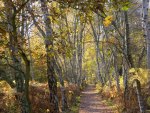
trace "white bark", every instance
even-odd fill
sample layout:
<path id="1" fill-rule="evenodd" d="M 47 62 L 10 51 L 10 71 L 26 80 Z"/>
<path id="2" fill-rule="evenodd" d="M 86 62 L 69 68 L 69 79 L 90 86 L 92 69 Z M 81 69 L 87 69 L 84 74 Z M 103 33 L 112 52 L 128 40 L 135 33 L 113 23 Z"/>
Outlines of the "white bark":
<path id="1" fill-rule="evenodd" d="M 148 12 L 149 4 L 149 0 L 143 0 L 143 7 L 142 5 L 143 11 L 142 9 L 143 13 L 143 24 L 144 32 L 144 36 L 147 42 L 147 68 L 150 69 L 150 32 L 149 34 L 150 30 L 150 24 L 149 26 L 150 23 L 148 21 Z"/>
<path id="2" fill-rule="evenodd" d="M 95 44 L 96 57 L 97 69 L 97 77 L 103 86 L 104 84 L 103 78 L 101 72 L 101 70 L 100 72 L 101 67 L 99 59 L 101 59 L 103 65 L 104 63 L 103 59 L 102 61 L 103 57 L 102 54 L 100 52 L 99 43 L 99 39 L 100 39 L 98 35 L 97 34 L 96 30 L 95 30 L 93 25 L 91 21 L 90 23 L 92 30 Z"/>
<path id="3" fill-rule="evenodd" d="M 145 106 L 144 105 L 142 96 L 141 91 L 141 85 L 139 80 L 135 79 L 133 82 L 133 85 L 136 89 L 137 97 L 139 105 L 140 111 L 141 113 L 145 113 Z"/>

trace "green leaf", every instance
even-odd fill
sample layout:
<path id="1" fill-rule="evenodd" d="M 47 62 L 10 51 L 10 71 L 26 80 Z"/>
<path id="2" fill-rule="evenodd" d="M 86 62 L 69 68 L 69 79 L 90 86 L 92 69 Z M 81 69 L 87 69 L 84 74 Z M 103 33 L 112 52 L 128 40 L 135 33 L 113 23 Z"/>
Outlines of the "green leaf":
<path id="1" fill-rule="evenodd" d="M 124 11 L 128 11 L 129 7 L 127 6 L 123 6 L 121 9 Z"/>

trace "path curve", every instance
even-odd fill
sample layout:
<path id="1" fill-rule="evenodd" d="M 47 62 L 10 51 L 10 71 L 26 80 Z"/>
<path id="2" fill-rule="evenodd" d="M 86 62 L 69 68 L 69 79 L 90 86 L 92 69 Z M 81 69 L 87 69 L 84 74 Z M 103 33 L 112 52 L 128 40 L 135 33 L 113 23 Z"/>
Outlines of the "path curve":
<path id="1" fill-rule="evenodd" d="M 79 113 L 115 113 L 112 109 L 111 107 L 104 105 L 104 103 L 103 103 L 101 98 L 96 90 L 94 85 L 91 85 L 89 86 L 82 92 L 81 97 L 81 101 L 80 106 Z"/>

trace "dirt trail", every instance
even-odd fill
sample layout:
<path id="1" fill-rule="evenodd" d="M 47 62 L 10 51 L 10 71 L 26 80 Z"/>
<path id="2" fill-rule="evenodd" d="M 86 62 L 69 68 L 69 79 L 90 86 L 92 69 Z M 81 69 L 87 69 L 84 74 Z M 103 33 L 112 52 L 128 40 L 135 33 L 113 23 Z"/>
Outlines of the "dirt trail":
<path id="1" fill-rule="evenodd" d="M 94 85 L 91 85 L 87 87 L 82 93 L 81 97 L 81 101 L 80 106 L 79 113 L 115 113 L 112 109 L 111 107 L 105 105 L 102 101 L 101 97 L 99 96 L 97 91 L 96 90 Z"/>

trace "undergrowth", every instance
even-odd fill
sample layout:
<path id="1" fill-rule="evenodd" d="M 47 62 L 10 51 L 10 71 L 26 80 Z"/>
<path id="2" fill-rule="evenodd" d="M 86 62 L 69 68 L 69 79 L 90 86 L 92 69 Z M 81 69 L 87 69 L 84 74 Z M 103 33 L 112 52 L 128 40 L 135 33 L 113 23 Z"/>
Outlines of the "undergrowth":
<path id="1" fill-rule="evenodd" d="M 69 110 L 65 112 L 62 113 L 79 113 L 80 103 L 80 96 L 77 96 L 76 99 L 76 101 L 71 105 Z"/>
<path id="2" fill-rule="evenodd" d="M 118 93 L 116 86 L 116 82 L 113 78 L 112 81 L 111 87 L 110 87 L 108 82 L 102 87 L 100 83 L 98 83 L 96 84 L 96 88 L 99 92 L 101 95 L 103 99 L 105 99 L 104 103 L 105 103 L 110 106 L 113 105 L 114 109 L 116 109 L 118 113 L 121 113 L 126 111 L 126 113 L 138 113 L 139 111 L 139 106 L 137 98 L 137 93 L 135 87 L 133 87 L 133 81 L 134 79 L 138 79 L 140 81 L 141 85 L 141 90 L 142 94 L 141 94 L 144 101 L 144 105 L 145 105 L 147 112 L 150 108 L 150 92 L 148 88 L 148 72 L 149 74 L 148 70 L 139 68 L 136 69 L 134 68 L 129 70 L 128 80 L 129 92 L 128 90 L 129 99 L 127 100 L 127 104 L 125 107 L 124 100 L 124 85 L 123 78 L 121 75 L 119 79 L 120 83 L 120 90 Z"/>
<path id="3" fill-rule="evenodd" d="M 49 113 L 50 106 L 49 105 L 49 94 L 48 85 L 45 83 L 31 82 L 30 85 L 30 89 L 29 87 L 30 93 L 30 98 L 32 110 L 33 113 Z M 20 113 L 19 105 L 16 103 L 18 103 L 15 97 L 16 93 L 17 93 L 15 89 L 11 89 L 9 85 L 6 82 L 2 81 L 0 83 L 0 113 Z M 68 113 L 78 113 L 75 111 L 78 111 L 80 99 L 79 94 L 80 96 L 80 88 L 76 87 L 78 86 L 74 84 L 65 84 L 66 94 L 66 95 L 68 102 L 69 107 L 71 107 L 71 112 Z M 58 92 L 59 106 L 61 109 L 61 91 L 59 85 L 58 87 Z"/>

